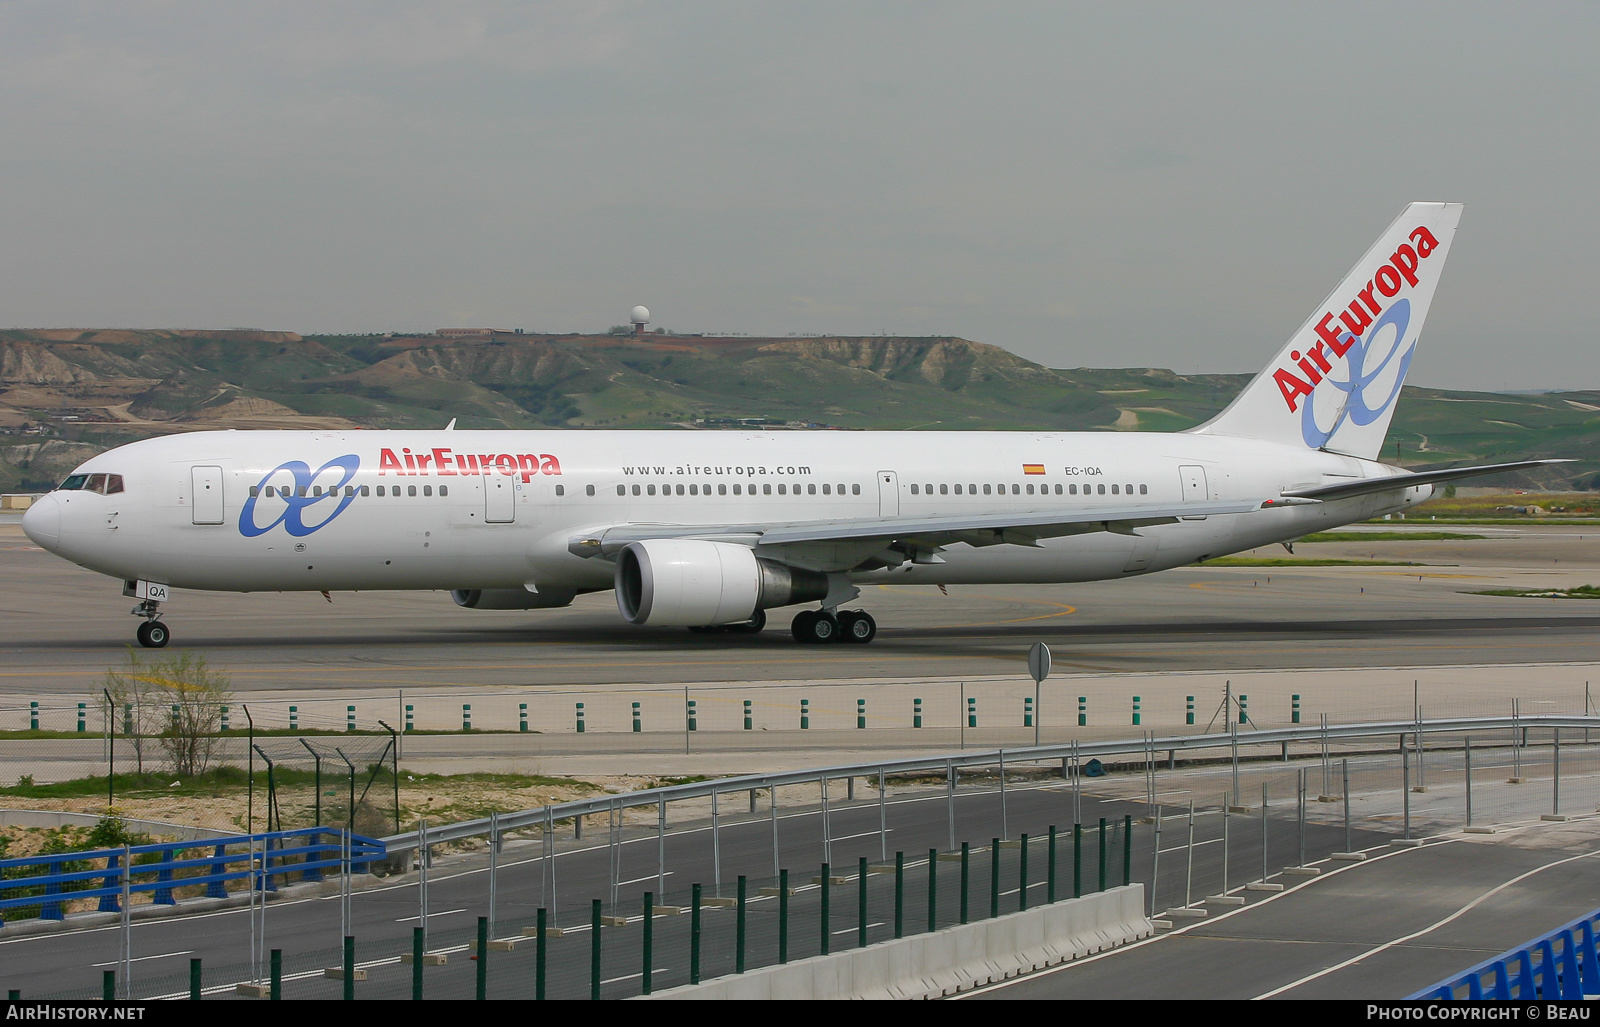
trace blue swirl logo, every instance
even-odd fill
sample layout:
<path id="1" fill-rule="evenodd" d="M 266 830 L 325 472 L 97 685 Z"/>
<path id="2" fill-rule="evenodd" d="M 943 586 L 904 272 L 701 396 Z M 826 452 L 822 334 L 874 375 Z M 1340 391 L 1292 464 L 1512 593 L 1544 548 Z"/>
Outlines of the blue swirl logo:
<path id="1" fill-rule="evenodd" d="M 359 456 L 350 454 L 332 459 L 314 471 L 303 461 L 287 461 L 267 474 L 244 504 L 239 521 L 239 530 L 244 537 L 255 537 L 265 534 L 281 524 L 290 536 L 305 537 L 327 525 L 348 507 L 356 496 L 353 491 L 341 497 L 340 493 L 352 481 L 360 466 Z M 281 502 L 282 508 L 276 518 L 264 526 L 257 524 L 257 504 L 263 500 L 273 506 Z M 319 495 L 312 495 L 313 483 L 332 470 L 343 470 L 343 476 Z M 274 479 L 286 473 L 292 478 L 293 485 L 274 485 Z M 268 495 L 268 488 L 275 488 L 276 495 Z M 315 519 L 318 512 L 325 512 L 325 516 Z"/>
<path id="2" fill-rule="evenodd" d="M 1416 340 L 1404 346 L 1411 313 L 1409 300 L 1402 298 L 1396 300 L 1370 327 L 1364 340 L 1346 331 L 1340 338 L 1352 346 L 1346 356 L 1347 380 L 1341 381 L 1326 376 L 1322 382 L 1343 395 L 1339 411 L 1331 426 L 1325 430 L 1319 427 L 1314 410 L 1314 401 L 1321 390 L 1316 390 L 1306 397 L 1302 407 L 1302 435 L 1307 446 L 1314 449 L 1322 448 L 1347 420 L 1357 425 L 1371 424 L 1388 411 L 1399 394 L 1416 348 Z M 1369 388 L 1389 371 L 1390 365 L 1398 360 L 1392 387 L 1380 402 L 1373 404 L 1368 395 Z M 1380 336 L 1386 328 L 1393 328 L 1393 334 L 1381 358 L 1373 363 L 1374 351 L 1382 342 Z"/>

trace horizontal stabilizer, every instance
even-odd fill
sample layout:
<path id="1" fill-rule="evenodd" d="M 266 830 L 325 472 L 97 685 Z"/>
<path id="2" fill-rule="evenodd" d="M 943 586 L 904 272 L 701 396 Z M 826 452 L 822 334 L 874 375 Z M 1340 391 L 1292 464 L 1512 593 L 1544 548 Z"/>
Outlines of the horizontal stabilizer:
<path id="1" fill-rule="evenodd" d="M 1346 483 L 1310 488 L 1289 490 L 1283 493 L 1285 497 L 1313 499 L 1322 501 L 1346 498 L 1472 477 L 1525 469 L 1538 466 L 1570 462 L 1562 459 L 1541 459 L 1412 473 L 1376 478 L 1362 479 Z"/>

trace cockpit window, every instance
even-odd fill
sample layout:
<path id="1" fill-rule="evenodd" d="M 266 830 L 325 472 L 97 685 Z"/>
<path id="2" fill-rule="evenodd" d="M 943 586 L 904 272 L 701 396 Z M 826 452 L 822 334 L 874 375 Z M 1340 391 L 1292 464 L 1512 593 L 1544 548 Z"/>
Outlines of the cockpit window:
<path id="1" fill-rule="evenodd" d="M 74 474 L 65 479 L 57 488 L 61 491 L 88 491 L 104 494 L 115 494 L 124 492 L 124 480 L 122 475 L 98 473 L 99 474 Z"/>

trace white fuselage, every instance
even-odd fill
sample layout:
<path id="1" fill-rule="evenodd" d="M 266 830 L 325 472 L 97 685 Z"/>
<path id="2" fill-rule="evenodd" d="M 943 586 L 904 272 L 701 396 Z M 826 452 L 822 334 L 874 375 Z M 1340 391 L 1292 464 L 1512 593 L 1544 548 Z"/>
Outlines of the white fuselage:
<path id="1" fill-rule="evenodd" d="M 220 591 L 557 588 L 584 591 L 611 588 L 613 564 L 568 551 L 574 535 L 611 526 L 762 525 L 904 516 L 1073 511 L 1273 497 L 1286 490 L 1392 475 L 1399 470 L 1356 458 L 1254 440 L 1184 433 L 542 431 L 232 431 L 181 434 L 138 442 L 95 456 L 77 472 L 121 475 L 122 492 L 58 491 L 40 499 L 24 523 L 37 542 L 80 565 L 117 578 Z M 947 583 L 1070 582 L 1115 578 L 1170 568 L 1406 508 L 1428 497 L 1423 485 L 1337 501 L 1155 524 L 1130 533 L 1101 530 L 1044 539 L 1037 545 L 946 545 L 934 561 L 874 567 L 860 544 L 811 545 L 770 556 L 860 582 Z"/>

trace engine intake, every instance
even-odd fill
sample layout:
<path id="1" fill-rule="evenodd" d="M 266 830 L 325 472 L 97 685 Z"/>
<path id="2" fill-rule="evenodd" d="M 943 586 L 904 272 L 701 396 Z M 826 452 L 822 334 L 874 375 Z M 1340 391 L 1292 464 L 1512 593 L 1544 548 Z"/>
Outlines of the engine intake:
<path id="1" fill-rule="evenodd" d="M 752 549 L 739 544 L 687 539 L 656 539 L 630 543 L 617 555 L 614 585 L 619 611 L 626 621 L 638 625 L 689 627 L 743 622 L 753 617 L 756 611 L 822 599 L 828 592 L 827 575 L 756 557 Z"/>

